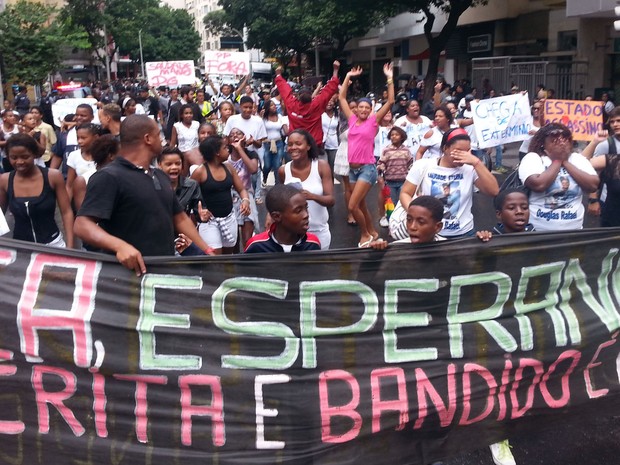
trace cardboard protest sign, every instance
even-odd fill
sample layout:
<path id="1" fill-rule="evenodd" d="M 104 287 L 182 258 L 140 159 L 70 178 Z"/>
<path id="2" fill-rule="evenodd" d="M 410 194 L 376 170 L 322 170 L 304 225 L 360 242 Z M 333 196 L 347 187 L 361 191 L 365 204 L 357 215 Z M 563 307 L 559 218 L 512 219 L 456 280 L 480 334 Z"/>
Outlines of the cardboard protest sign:
<path id="1" fill-rule="evenodd" d="M 164 86 L 172 87 L 172 88 L 184 85 L 193 85 L 196 80 L 194 64 L 193 60 L 183 60 L 179 61 L 145 62 L 146 72 L 149 86 L 155 87 Z"/>
<path id="2" fill-rule="evenodd" d="M 475 131 L 480 148 L 489 148 L 511 142 L 521 141 L 526 139 L 533 123 L 530 108 L 528 94 L 515 94 L 506 96 L 471 102 Z"/>
<path id="3" fill-rule="evenodd" d="M 244 76 L 250 74 L 250 54 L 246 52 L 230 52 L 208 51 L 205 54 L 205 70 L 206 74 L 232 75 L 237 76 Z"/>
<path id="4" fill-rule="evenodd" d="M 545 101 L 544 110 L 545 125 L 552 122 L 564 124 L 570 129 L 574 140 L 590 141 L 596 134 L 599 130 L 603 130 L 603 103 L 598 101 L 588 101 L 560 100 L 553 99 Z"/>
<path id="5" fill-rule="evenodd" d="M 79 105 L 86 104 L 92 107 L 94 116 L 93 123 L 99 124 L 97 105 L 97 100 L 92 98 L 65 98 L 55 101 L 52 105 L 52 112 L 54 121 L 56 125 L 61 126 L 65 117 L 70 114 L 75 114 L 76 110 Z"/>
<path id="6" fill-rule="evenodd" d="M 443 242 L 415 247 L 408 244 L 390 246 L 385 252 L 354 249 L 321 252 L 218 257 L 146 259 L 148 273 L 140 278 L 118 264 L 113 256 L 62 250 L 0 238 L 0 290 L 2 297 L 0 352 L 1 411 L 0 416 L 0 463 L 71 465 L 77 463 L 130 465 L 167 463 L 240 465 L 247 464 L 426 464 L 446 456 L 552 426 L 557 421 L 579 425 L 585 417 L 620 414 L 619 353 L 619 230 L 609 228 L 556 234 L 535 233 L 500 236 L 483 245 L 477 239 Z"/>

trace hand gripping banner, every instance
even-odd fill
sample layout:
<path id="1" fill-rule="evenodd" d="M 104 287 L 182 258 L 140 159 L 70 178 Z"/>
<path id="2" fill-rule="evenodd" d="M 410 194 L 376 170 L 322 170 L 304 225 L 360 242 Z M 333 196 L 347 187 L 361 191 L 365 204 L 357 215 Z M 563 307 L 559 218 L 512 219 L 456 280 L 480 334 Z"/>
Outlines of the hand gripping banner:
<path id="1" fill-rule="evenodd" d="M 148 274 L 138 278 L 107 256 L 53 249 L 4 239 L 0 241 L 0 404 L 0 464 L 248 464 L 420 464 L 563 422 L 579 423 L 589 415 L 619 414 L 620 231 L 599 229 L 558 234 L 537 233 L 498 237 L 485 244 L 473 239 L 422 246 L 394 245 L 384 252 L 357 249 L 310 253 L 148 260 Z"/>

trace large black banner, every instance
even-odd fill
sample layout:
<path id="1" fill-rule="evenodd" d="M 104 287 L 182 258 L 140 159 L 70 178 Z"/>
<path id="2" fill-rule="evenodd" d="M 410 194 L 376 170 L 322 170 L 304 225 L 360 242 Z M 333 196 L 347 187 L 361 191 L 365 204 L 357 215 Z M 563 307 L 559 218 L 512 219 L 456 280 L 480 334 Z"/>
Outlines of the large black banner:
<path id="1" fill-rule="evenodd" d="M 619 414 L 620 231 L 612 229 L 556 234 L 529 234 L 499 237 L 484 245 L 475 239 L 422 246 L 392 246 L 386 251 L 359 250 L 147 261 L 148 274 L 138 278 L 109 257 L 40 247 L 8 240 L 0 240 L 0 464 L 223 464 L 420 464 L 560 422 L 579 424 L 585 416 Z"/>

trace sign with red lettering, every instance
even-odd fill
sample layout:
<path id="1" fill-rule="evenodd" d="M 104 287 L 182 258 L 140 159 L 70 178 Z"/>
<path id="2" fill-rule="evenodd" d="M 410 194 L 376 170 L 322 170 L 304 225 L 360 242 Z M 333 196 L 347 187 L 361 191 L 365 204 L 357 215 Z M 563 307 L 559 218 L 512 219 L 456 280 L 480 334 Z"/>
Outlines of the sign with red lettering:
<path id="1" fill-rule="evenodd" d="M 194 63 L 192 60 L 183 60 L 181 61 L 146 62 L 145 64 L 147 77 L 149 86 L 155 87 L 166 86 L 173 88 L 185 85 L 192 85 L 196 82 Z"/>
<path id="2" fill-rule="evenodd" d="M 250 57 L 249 53 L 243 52 L 230 52 L 208 51 L 205 54 L 205 73 L 210 74 L 243 76 L 250 74 Z"/>
<path id="3" fill-rule="evenodd" d="M 552 122 L 564 124 L 571 130 L 573 140 L 591 141 L 598 131 L 603 130 L 603 102 L 597 101 L 583 101 L 551 99 L 545 101 L 544 110 L 545 125 Z"/>
<path id="4" fill-rule="evenodd" d="M 620 415 L 619 229 L 608 228 L 574 232 L 517 234 L 495 237 L 486 244 L 473 239 L 417 246 L 396 244 L 383 251 L 354 249 L 323 252 L 147 260 L 147 274 L 139 277 L 119 265 L 113 256 L 61 250 L 0 238 L 0 292 L 2 296 L 0 351 L 0 464 L 65 464 L 88 463 L 126 465 L 173 463 L 190 465 L 219 464 L 425 465 L 447 456 L 571 421 L 578 429 L 586 416 Z"/>

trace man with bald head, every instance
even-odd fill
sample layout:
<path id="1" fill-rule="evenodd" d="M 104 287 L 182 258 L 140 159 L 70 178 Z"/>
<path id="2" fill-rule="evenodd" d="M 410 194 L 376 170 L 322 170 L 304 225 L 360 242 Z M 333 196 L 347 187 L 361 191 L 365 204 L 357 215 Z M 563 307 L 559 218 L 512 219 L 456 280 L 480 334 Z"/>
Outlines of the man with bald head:
<path id="1" fill-rule="evenodd" d="M 121 151 L 114 161 L 94 174 L 89 180 L 85 199 L 78 213 L 74 227 L 75 234 L 89 245 L 115 254 L 119 262 L 139 275 L 146 272 L 143 256 L 174 255 L 175 232 L 186 234 L 205 254 L 210 254 L 211 250 L 198 234 L 193 224 L 179 204 L 168 177 L 161 171 L 151 167 L 152 161 L 162 150 L 159 128 L 155 121 L 145 115 L 130 115 L 121 123 L 120 134 Z"/>

